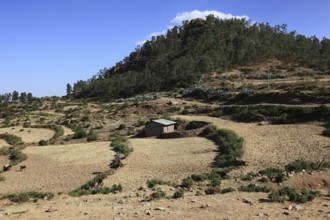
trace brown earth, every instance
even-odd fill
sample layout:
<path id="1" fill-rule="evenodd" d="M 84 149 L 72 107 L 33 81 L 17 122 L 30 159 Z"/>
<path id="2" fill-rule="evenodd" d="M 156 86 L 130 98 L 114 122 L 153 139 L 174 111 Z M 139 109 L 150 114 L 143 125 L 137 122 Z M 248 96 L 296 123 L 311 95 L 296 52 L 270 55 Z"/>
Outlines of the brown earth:
<path id="1" fill-rule="evenodd" d="M 94 142 L 96 143 L 79 144 L 38 147 L 27 147 L 23 152 L 28 156 L 28 160 L 24 161 L 21 165 L 25 165 L 28 167 L 23 171 L 19 171 L 19 166 L 14 167 L 8 172 L 1 174 L 7 179 L 0 183 L 0 194 L 14 193 L 34 190 L 39 191 L 60 192 L 64 191 L 66 192 L 78 187 L 94 177 L 93 172 L 106 171 L 114 152 L 109 149 L 109 142 Z"/>
<path id="2" fill-rule="evenodd" d="M 7 133 L 15 135 L 22 138 L 23 142 L 28 143 L 36 143 L 40 141 L 41 140 L 48 140 L 54 135 L 54 131 L 48 129 L 30 128 L 24 128 L 20 126 L 15 126 L 17 127 L 0 128 L 0 133 Z"/>

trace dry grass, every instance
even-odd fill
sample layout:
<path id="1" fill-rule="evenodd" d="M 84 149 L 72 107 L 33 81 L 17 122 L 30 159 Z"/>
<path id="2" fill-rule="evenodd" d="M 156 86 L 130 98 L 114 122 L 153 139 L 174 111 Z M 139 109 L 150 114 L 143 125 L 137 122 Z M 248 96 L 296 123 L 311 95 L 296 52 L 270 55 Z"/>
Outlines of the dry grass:
<path id="1" fill-rule="evenodd" d="M 0 148 L 5 146 L 9 146 L 9 145 L 5 140 L 1 139 L 0 140 Z"/>
<path id="2" fill-rule="evenodd" d="M 210 166 L 216 155 L 214 151 L 217 147 L 211 142 L 206 139 L 197 137 L 193 138 L 171 139 L 129 139 L 135 151 L 124 161 L 124 167 L 120 169 L 106 180 L 106 185 L 110 186 L 113 184 L 121 183 L 126 190 L 131 190 L 136 189 L 145 184 L 148 179 L 156 178 L 180 183 L 183 178 L 195 173 L 210 171 Z"/>
<path id="3" fill-rule="evenodd" d="M 10 171 L 3 174 L 7 181 L 1 183 L 0 194 L 11 193 L 25 191 L 41 191 L 58 192 L 71 190 L 83 184 L 94 177 L 93 172 L 104 171 L 108 169 L 108 166 L 114 154 L 109 148 L 110 142 L 98 142 L 96 143 L 79 144 L 39 147 L 28 147 L 23 152 L 28 155 L 28 160 L 22 163 L 27 166 L 26 170 L 19 172 L 19 167 L 15 167 Z"/>
<path id="4" fill-rule="evenodd" d="M 54 135 L 54 131 L 47 129 L 26 128 L 24 128 L 20 126 L 15 126 L 17 127 L 0 128 L 0 133 L 6 133 L 12 134 L 18 136 L 22 138 L 23 142 L 28 143 L 30 143 L 39 142 L 41 139 L 48 140 Z"/>

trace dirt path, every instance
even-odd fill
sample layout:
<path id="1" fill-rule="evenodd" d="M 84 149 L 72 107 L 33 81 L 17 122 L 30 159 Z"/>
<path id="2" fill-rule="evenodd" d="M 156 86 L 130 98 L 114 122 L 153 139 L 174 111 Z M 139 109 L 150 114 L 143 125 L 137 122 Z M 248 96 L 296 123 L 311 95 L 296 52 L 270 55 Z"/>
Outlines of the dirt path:
<path id="1" fill-rule="evenodd" d="M 156 178 L 180 183 L 182 179 L 192 174 L 211 170 L 210 166 L 216 154 L 214 151 L 217 147 L 211 142 L 206 139 L 196 137 L 194 138 L 168 139 L 129 139 L 134 149 L 130 156 L 123 162 L 125 166 L 116 171 L 114 175 L 108 177 L 105 182 L 109 187 L 113 184 L 121 183 L 126 190 L 134 190 L 146 184 L 147 179 Z"/>
<path id="2" fill-rule="evenodd" d="M 330 146 L 330 139 L 321 135 L 321 133 L 324 127 L 312 124 L 271 125 L 267 125 L 259 126 L 255 123 L 239 123 L 212 117 L 202 116 L 185 116 L 181 115 L 176 117 L 189 121 L 196 120 L 210 122 L 220 128 L 230 129 L 234 131 L 245 140 L 245 152 L 243 158 L 250 165 L 246 168 L 253 170 L 267 166 L 283 167 L 288 162 L 303 158 L 305 160 L 320 161 L 324 158 L 330 161 L 330 149 L 326 146 Z"/>
<path id="3" fill-rule="evenodd" d="M 19 171 L 19 166 L 14 167 L 11 171 L 3 173 L 3 176 L 7 179 L 3 182 L 1 182 L 0 193 L 1 194 L 35 190 L 36 191 L 41 191 L 58 192 L 69 191 L 85 183 L 94 177 L 93 172 L 98 172 L 107 170 L 114 153 L 109 147 L 110 142 L 99 142 L 95 143 L 78 144 L 38 147 L 27 147 L 23 152 L 28 155 L 28 159 L 22 163 L 28 167 L 23 171 Z"/>

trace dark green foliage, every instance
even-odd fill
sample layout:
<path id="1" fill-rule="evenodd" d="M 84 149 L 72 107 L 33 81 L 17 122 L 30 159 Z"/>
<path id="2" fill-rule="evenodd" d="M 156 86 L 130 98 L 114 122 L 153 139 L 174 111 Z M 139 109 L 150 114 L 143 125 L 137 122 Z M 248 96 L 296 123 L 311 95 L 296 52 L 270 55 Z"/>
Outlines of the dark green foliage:
<path id="1" fill-rule="evenodd" d="M 105 100 L 122 97 L 123 98 L 154 91 L 169 90 L 176 87 L 187 87 L 197 82 L 203 74 L 213 71 L 225 71 L 240 66 L 262 62 L 268 59 L 278 59 L 290 63 L 296 63 L 311 67 L 328 68 L 329 51 L 327 47 L 329 39 L 318 40 L 315 36 L 309 37 L 292 32 L 288 33 L 285 25 L 277 25 L 273 28 L 268 24 L 261 23 L 249 24 L 247 20 L 229 19 L 219 19 L 211 15 L 204 20 L 199 19 L 183 22 L 182 26 L 176 26 L 169 30 L 166 35 L 155 36 L 112 67 L 103 69 L 90 79 L 85 81 L 79 80 L 74 84 L 72 93 L 73 97 L 79 98 L 92 97 Z M 243 68 L 242 72 L 252 72 Z"/>
<path id="2" fill-rule="evenodd" d="M 94 129 L 90 129 L 90 130 L 87 136 L 87 140 L 88 142 L 92 141 L 96 141 L 98 138 L 98 136 Z"/>
<path id="3" fill-rule="evenodd" d="M 133 150 L 133 148 L 129 147 L 127 143 L 127 139 L 124 137 L 117 137 L 116 139 L 112 141 L 111 146 L 115 152 L 117 152 L 125 155 L 126 158 Z"/>
<path id="4" fill-rule="evenodd" d="M 79 127 L 79 128 L 75 130 L 75 132 L 73 136 L 74 139 L 78 139 L 85 138 L 87 135 L 86 131 L 81 127 Z"/>
<path id="5" fill-rule="evenodd" d="M 209 124 L 209 123 L 202 121 L 190 121 L 185 128 L 187 130 L 191 130 L 201 128 Z"/>
<path id="6" fill-rule="evenodd" d="M 126 125 L 124 124 L 120 124 L 118 128 L 118 130 L 122 130 L 126 129 Z"/>
<path id="7" fill-rule="evenodd" d="M 176 199 L 181 198 L 184 196 L 184 190 L 180 190 L 176 191 L 173 195 L 172 198 Z"/>
<path id="8" fill-rule="evenodd" d="M 167 195 L 166 194 L 165 192 L 161 190 L 157 190 L 157 191 L 150 194 L 150 200 L 159 199 L 163 198 Z"/>
<path id="9" fill-rule="evenodd" d="M 14 166 L 27 159 L 27 155 L 23 154 L 21 150 L 11 147 L 9 149 L 8 155 L 9 153 L 9 159 L 11 160 L 10 164 L 13 166 Z"/>
<path id="10" fill-rule="evenodd" d="M 239 191 L 248 192 L 270 192 L 271 189 L 269 187 L 263 186 L 258 186 L 254 184 L 250 184 L 246 186 L 241 185 L 243 186 L 240 186 Z"/>
<path id="11" fill-rule="evenodd" d="M 5 181 L 5 177 L 1 176 L 0 177 L 0 182 L 3 181 Z"/>
<path id="12" fill-rule="evenodd" d="M 8 199 L 12 202 L 19 203 L 27 202 L 31 200 L 36 201 L 39 199 L 48 199 L 46 200 L 52 199 L 54 195 L 51 193 L 45 193 L 37 192 L 31 191 L 33 192 L 27 192 L 16 194 L 11 194 L 3 196 L 2 199 Z"/>
<path id="13" fill-rule="evenodd" d="M 157 185 L 162 185 L 175 186 L 175 184 L 169 181 L 165 181 L 157 179 L 150 179 L 152 180 L 147 180 L 147 186 L 150 188 L 152 188 Z"/>
<path id="14" fill-rule="evenodd" d="M 193 186 L 194 183 L 192 178 L 188 177 L 190 178 L 187 178 L 183 179 L 181 186 L 186 188 L 189 189 Z"/>
<path id="15" fill-rule="evenodd" d="M 7 133 L 3 133 L 5 134 L 0 134 L 0 138 L 5 140 L 8 144 L 13 145 L 17 145 L 22 143 L 22 141 L 21 137 L 19 137 L 15 135 Z"/>
<path id="16" fill-rule="evenodd" d="M 318 170 L 328 168 L 330 168 L 330 161 L 325 161 L 317 163 L 309 161 L 299 160 L 297 160 L 293 162 L 286 165 L 285 167 L 286 171 L 291 172 L 291 171 L 300 172 L 303 170 L 308 171 Z"/>
<path id="17" fill-rule="evenodd" d="M 303 189 L 302 189 L 300 193 L 295 190 L 294 188 L 284 187 L 277 191 L 269 194 L 268 197 L 272 202 L 280 202 L 289 201 L 299 203 L 304 203 L 308 201 L 312 201 L 315 197 L 319 197 L 321 195 L 320 192 L 311 190 Z"/>
<path id="18" fill-rule="evenodd" d="M 236 191 L 234 188 L 230 187 L 228 188 L 226 188 L 222 189 L 220 193 L 223 194 L 232 192 Z"/>
<path id="19" fill-rule="evenodd" d="M 98 194 L 102 194 L 117 193 L 122 191 L 123 189 L 121 185 L 122 184 L 114 184 L 111 188 L 107 187 L 102 187 L 103 183 L 103 181 L 107 176 L 107 174 L 105 173 L 98 173 L 94 178 L 78 188 L 74 190 L 69 192 L 69 195 L 75 197 L 77 197 L 85 195 Z"/>
<path id="20" fill-rule="evenodd" d="M 208 195 L 221 193 L 221 189 L 220 186 L 211 186 L 209 187 L 205 190 L 205 194 Z"/>
<path id="21" fill-rule="evenodd" d="M 322 135 L 327 136 L 325 137 L 330 137 L 330 128 L 323 130 Z"/>
<path id="22" fill-rule="evenodd" d="M 260 174 L 266 176 L 271 180 L 272 180 L 277 183 L 283 182 L 285 179 L 285 175 L 284 170 L 283 170 L 276 168 L 267 168 L 263 170 L 260 170 L 259 172 Z"/>
<path id="23" fill-rule="evenodd" d="M 210 125 L 206 127 L 200 134 L 200 135 L 205 137 L 215 133 L 217 129 L 217 127 L 213 125 Z"/>
<path id="24" fill-rule="evenodd" d="M 39 146 L 44 146 L 48 145 L 47 141 L 45 140 L 40 140 L 39 142 Z"/>

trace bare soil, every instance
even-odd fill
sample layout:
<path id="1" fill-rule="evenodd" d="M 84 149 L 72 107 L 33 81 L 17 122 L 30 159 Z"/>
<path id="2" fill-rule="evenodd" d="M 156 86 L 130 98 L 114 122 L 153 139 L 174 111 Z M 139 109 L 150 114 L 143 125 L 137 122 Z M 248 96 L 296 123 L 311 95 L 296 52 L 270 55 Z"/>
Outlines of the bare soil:
<path id="1" fill-rule="evenodd" d="M 15 126 L 17 127 L 0 128 L 0 133 L 7 133 L 15 135 L 22 138 L 23 142 L 28 143 L 36 143 L 40 141 L 41 140 L 48 140 L 54 135 L 54 131 L 48 129 L 30 128 L 24 128 L 20 126 Z"/>

